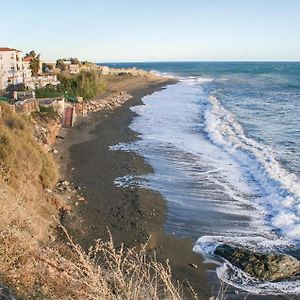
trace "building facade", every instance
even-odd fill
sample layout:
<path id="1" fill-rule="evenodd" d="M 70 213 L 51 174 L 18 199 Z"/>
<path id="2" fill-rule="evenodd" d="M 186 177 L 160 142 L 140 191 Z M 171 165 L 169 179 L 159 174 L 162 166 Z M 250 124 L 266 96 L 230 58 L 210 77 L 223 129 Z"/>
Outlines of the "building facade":
<path id="1" fill-rule="evenodd" d="M 24 82 L 25 87 L 27 87 L 31 89 L 42 88 L 46 87 L 48 85 L 56 86 L 60 84 L 60 81 L 58 80 L 56 75 L 45 75 L 41 76 L 35 76 L 37 77 L 32 76 L 29 78 L 25 78 Z"/>
<path id="2" fill-rule="evenodd" d="M 0 90 L 5 90 L 10 84 L 15 85 L 24 83 L 26 79 L 31 78 L 31 71 L 29 68 L 29 62 L 23 62 L 21 54 L 22 52 L 16 49 L 4 47 L 0 47 Z"/>

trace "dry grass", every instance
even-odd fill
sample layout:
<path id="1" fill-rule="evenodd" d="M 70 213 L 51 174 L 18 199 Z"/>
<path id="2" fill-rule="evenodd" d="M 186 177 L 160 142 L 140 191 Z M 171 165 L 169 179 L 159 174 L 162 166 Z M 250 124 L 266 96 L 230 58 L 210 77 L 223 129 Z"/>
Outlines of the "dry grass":
<path id="1" fill-rule="evenodd" d="M 1 113 L 0 124 L 0 175 L 3 181 L 17 189 L 19 188 L 28 182 L 31 184 L 41 184 L 45 187 L 52 187 L 57 180 L 58 173 L 55 163 L 49 155 L 34 139 L 32 125 L 27 117 L 14 113 L 10 106 L 0 102 Z"/>
<path id="2" fill-rule="evenodd" d="M 68 281 L 71 288 L 65 295 L 66 299 L 126 299 L 130 300 L 147 299 L 169 299 L 176 300 L 183 299 L 179 283 L 174 283 L 172 279 L 171 269 L 167 261 L 165 265 L 158 262 L 155 257 L 151 257 L 146 254 L 145 247 L 140 250 L 132 248 L 127 250 L 121 245 L 118 249 L 114 244 L 111 235 L 109 241 L 105 242 L 98 240 L 95 246 L 90 248 L 87 254 L 79 245 L 76 245 L 68 235 L 65 229 L 63 229 L 68 238 L 72 253 L 75 257 L 70 260 L 65 261 L 64 274 Z"/>
<path id="3" fill-rule="evenodd" d="M 153 257 L 148 256 L 144 247 L 140 250 L 134 249 L 126 249 L 122 246 L 118 248 L 113 244 L 112 236 L 108 242 L 98 241 L 87 253 L 78 245 L 73 242 L 64 228 L 62 227 L 68 239 L 68 245 L 57 243 L 45 246 L 30 236 L 30 221 L 22 220 L 18 217 L 9 217 L 9 223 L 0 222 L 0 262 L 0 272 L 6 284 L 15 288 L 15 292 L 24 299 L 88 299 L 92 300 L 99 299 L 117 300 L 122 299 L 134 300 L 147 299 L 164 299 L 177 300 L 184 299 L 178 282 L 173 282 L 169 263 L 161 264 Z M 16 212 L 11 216 L 17 216 Z"/>

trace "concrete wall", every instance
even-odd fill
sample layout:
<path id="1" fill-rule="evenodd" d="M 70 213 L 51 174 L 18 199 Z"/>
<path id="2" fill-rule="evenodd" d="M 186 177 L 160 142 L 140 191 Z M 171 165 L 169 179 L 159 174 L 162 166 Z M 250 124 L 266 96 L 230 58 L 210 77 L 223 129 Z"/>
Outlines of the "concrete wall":
<path id="1" fill-rule="evenodd" d="M 57 99 L 50 98 L 40 99 L 38 100 L 40 105 L 47 106 L 52 106 L 57 113 L 61 116 L 63 115 L 65 107 L 65 101 L 64 97 L 60 97 L 62 98 L 55 98 Z"/>
<path id="2" fill-rule="evenodd" d="M 57 85 L 60 83 L 57 79 L 57 76 L 55 75 L 48 75 L 44 76 L 41 76 L 26 78 L 24 82 L 25 86 L 31 88 L 31 89 L 35 89 L 36 87 L 41 88 L 42 88 L 49 84 L 56 85 Z"/>
<path id="3" fill-rule="evenodd" d="M 15 111 L 19 113 L 25 114 L 26 115 L 30 115 L 32 112 L 39 111 L 39 104 L 38 100 L 34 99 L 26 99 L 28 100 L 19 101 L 15 103 Z"/>

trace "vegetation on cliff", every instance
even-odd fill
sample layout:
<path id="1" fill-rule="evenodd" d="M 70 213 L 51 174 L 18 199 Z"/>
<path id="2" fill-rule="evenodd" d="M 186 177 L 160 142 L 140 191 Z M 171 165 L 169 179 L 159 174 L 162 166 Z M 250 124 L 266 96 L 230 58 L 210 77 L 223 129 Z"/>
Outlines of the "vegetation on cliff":
<path id="1" fill-rule="evenodd" d="M 39 88 L 35 90 L 37 98 L 50 98 L 59 97 L 63 95 L 72 97 L 79 96 L 83 97 L 85 100 L 94 98 L 105 90 L 105 85 L 102 77 L 100 73 L 95 70 L 83 70 L 78 74 L 70 74 L 62 72 L 57 76 L 60 81 L 60 85 L 54 86 L 49 85 L 43 88 Z"/>
<path id="2" fill-rule="evenodd" d="M 74 75 L 65 74 L 61 73 L 58 77 L 61 83 L 59 88 L 61 92 L 65 92 L 71 96 L 80 96 L 86 99 L 91 99 L 95 97 L 105 90 L 105 86 L 101 74 L 95 70 L 91 70 L 87 71 L 82 71 L 78 74 Z"/>
<path id="3" fill-rule="evenodd" d="M 53 160 L 45 150 L 38 144 L 34 138 L 32 125 L 29 119 L 26 117 L 15 113 L 11 107 L 5 104 L 1 103 L 0 136 L 0 168 L 1 166 L 0 173 L 3 181 L 15 187 L 21 187 L 28 182 L 28 184 L 40 184 L 45 187 L 53 187 L 57 180 L 58 173 L 56 165 Z"/>

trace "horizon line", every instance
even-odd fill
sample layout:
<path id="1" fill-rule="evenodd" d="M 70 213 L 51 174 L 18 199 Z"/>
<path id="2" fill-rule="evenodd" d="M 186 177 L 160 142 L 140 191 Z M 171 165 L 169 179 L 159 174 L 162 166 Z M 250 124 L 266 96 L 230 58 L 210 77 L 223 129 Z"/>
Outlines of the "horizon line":
<path id="1" fill-rule="evenodd" d="M 300 59 L 298 60 L 173 60 L 167 61 L 169 60 L 161 61 L 113 61 L 95 62 L 93 63 L 100 64 L 105 64 L 103 63 L 112 64 L 139 63 L 194 63 L 211 62 L 216 63 L 221 62 L 219 63 L 226 62 L 234 63 L 245 62 L 250 62 L 248 63 L 255 62 L 272 62 L 276 63 L 285 62 L 296 62 L 300 63 Z"/>

